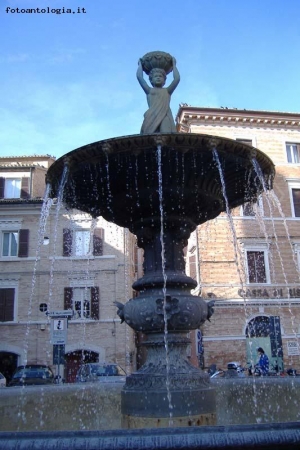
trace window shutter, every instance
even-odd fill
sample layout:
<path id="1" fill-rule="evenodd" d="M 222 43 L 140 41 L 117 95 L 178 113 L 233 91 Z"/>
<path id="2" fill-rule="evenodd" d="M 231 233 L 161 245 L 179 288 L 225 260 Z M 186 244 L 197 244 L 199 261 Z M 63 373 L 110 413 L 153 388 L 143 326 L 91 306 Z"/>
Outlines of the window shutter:
<path id="1" fill-rule="evenodd" d="M 29 198 L 29 186 L 30 178 L 28 177 L 23 177 L 21 180 L 21 191 L 20 196 L 22 199 L 26 199 Z"/>
<path id="2" fill-rule="evenodd" d="M 195 255 L 191 255 L 189 258 L 189 267 L 190 277 L 194 279 L 195 280 L 197 279 L 196 262 L 196 257 Z"/>
<path id="3" fill-rule="evenodd" d="M 27 229 L 21 229 L 19 232 L 19 242 L 18 257 L 28 257 L 29 241 L 29 230 Z"/>
<path id="4" fill-rule="evenodd" d="M 69 287 L 65 287 L 64 290 L 64 310 L 73 309 L 72 306 L 73 288 Z"/>
<path id="5" fill-rule="evenodd" d="M 91 318 L 95 320 L 99 320 L 99 312 L 100 296 L 99 287 L 91 287 Z"/>
<path id="6" fill-rule="evenodd" d="M 96 256 L 102 256 L 103 254 L 103 247 L 104 233 L 104 229 L 100 228 L 96 228 L 94 231 L 93 240 L 93 255 Z"/>
<path id="7" fill-rule="evenodd" d="M 5 182 L 5 178 L 1 177 L 0 178 L 0 198 L 4 198 L 4 194 Z"/>
<path id="8" fill-rule="evenodd" d="M 4 289 L 0 289 L 0 322 L 11 321 L 15 320 L 14 319 L 14 303 L 15 289 L 11 288 L 8 288 Z"/>
<path id="9" fill-rule="evenodd" d="M 66 257 L 71 256 L 72 252 L 72 241 L 73 235 L 72 230 L 66 228 L 64 229 L 63 230 L 63 256 Z"/>

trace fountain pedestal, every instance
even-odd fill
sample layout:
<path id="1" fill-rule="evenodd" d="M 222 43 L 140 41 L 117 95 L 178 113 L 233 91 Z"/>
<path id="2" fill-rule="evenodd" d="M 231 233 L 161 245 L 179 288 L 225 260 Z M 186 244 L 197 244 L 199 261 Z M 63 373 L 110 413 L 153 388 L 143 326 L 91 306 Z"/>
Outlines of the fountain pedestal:
<path id="1" fill-rule="evenodd" d="M 149 226 L 139 227 L 136 231 L 139 246 L 144 249 L 144 276 L 134 284 L 133 288 L 139 291 L 139 295 L 124 305 L 118 304 L 120 317 L 136 331 L 140 331 L 148 337 L 144 345 L 147 350 L 147 360 L 140 370 L 126 378 L 126 382 L 122 392 L 122 424 L 124 428 L 153 428 L 167 426 L 171 423 L 173 426 L 212 425 L 216 423 L 216 410 L 215 391 L 210 387 L 208 374 L 190 364 L 187 358 L 187 347 L 192 343 L 187 336 L 190 331 L 199 327 L 213 314 L 212 305 L 190 294 L 190 289 L 196 287 L 197 283 L 185 274 L 184 249 L 191 231 L 195 226 L 192 222 L 179 217 L 164 217 L 163 211 L 160 219 L 152 219 Z"/>

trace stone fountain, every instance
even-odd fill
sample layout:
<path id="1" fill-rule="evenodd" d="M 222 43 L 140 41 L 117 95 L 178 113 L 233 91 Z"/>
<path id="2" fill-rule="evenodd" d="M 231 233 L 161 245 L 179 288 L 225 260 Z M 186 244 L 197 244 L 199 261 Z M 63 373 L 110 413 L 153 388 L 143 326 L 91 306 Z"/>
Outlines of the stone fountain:
<path id="1" fill-rule="evenodd" d="M 126 228 L 136 235 L 138 244 L 144 251 L 144 275 L 132 285 L 139 295 L 124 304 L 117 303 L 119 317 L 136 331 L 146 335 L 147 360 L 140 370 L 128 376 L 122 392 L 122 411 L 124 428 L 134 428 L 164 426 L 213 425 L 216 421 L 215 391 L 210 385 L 208 375 L 188 362 L 185 351 L 190 343 L 189 332 L 200 327 L 213 314 L 213 304 L 191 295 L 190 290 L 196 287 L 196 282 L 185 274 L 184 249 L 191 232 L 200 224 L 216 217 L 225 210 L 256 199 L 263 190 L 271 188 L 274 175 L 274 165 L 268 157 L 258 150 L 229 139 L 197 134 L 177 134 L 170 107 L 170 98 L 180 79 L 175 58 L 165 52 L 151 52 L 139 60 L 137 78 L 147 97 L 149 108 L 145 114 L 141 134 L 110 139 L 93 143 L 70 152 L 56 161 L 48 171 L 47 180 L 51 187 L 50 196 L 57 198 L 63 173 L 67 170 L 67 177 L 62 196 L 65 205 L 88 213 L 95 217 L 102 216 L 107 220 Z M 165 89 L 166 74 L 173 72 L 173 81 Z M 152 86 L 148 85 L 143 76 L 143 72 L 148 74 Z M 257 173 L 253 164 L 254 157 L 262 173 Z"/>
<path id="2" fill-rule="evenodd" d="M 299 416 L 296 400 L 289 416 L 279 406 L 288 398 L 297 398 L 300 383 L 283 381 L 272 396 L 280 400 L 274 407 L 276 423 L 254 424 L 255 414 L 250 411 L 254 387 L 249 379 L 243 387 L 232 383 L 220 391 L 199 368 L 192 367 L 186 358 L 186 349 L 190 342 L 187 334 L 211 317 L 214 305 L 190 294 L 196 282 L 185 274 L 183 251 L 191 232 L 199 225 L 218 216 L 221 212 L 256 199 L 259 194 L 272 186 L 275 171 L 272 161 L 259 150 L 229 139 L 197 134 L 177 134 L 170 107 L 170 98 L 180 79 L 175 58 L 163 52 L 151 52 L 140 59 L 137 72 L 138 81 L 146 94 L 149 108 L 145 114 L 140 135 L 128 136 L 95 142 L 68 153 L 53 164 L 46 176 L 51 188 L 50 197 L 57 197 L 63 185 L 63 200 L 66 205 L 126 227 L 137 236 L 138 245 L 144 249 L 144 275 L 132 285 L 139 295 L 124 304 L 117 303 L 119 317 L 136 331 L 142 331 L 146 336 L 147 360 L 140 370 L 128 376 L 121 393 L 122 429 L 113 429 L 115 419 L 118 428 L 118 404 L 120 397 L 113 392 L 103 397 L 99 386 L 92 386 L 85 394 L 86 409 L 82 409 L 80 387 L 58 385 L 41 393 L 47 408 L 43 413 L 45 421 L 43 432 L 35 432 L 40 403 L 35 390 L 22 403 L 25 420 L 22 430 L 16 433 L 13 427 L 17 419 L 16 403 L 19 392 L 13 395 L 9 392 L 2 398 L 1 411 L 10 432 L 0 432 L 0 447 L 9 450 L 36 448 L 46 450 L 71 448 L 82 449 L 159 449 L 172 450 L 186 448 L 215 450 L 220 449 L 299 449 L 300 441 Z M 255 382 L 255 391 L 262 399 L 266 393 L 265 380 L 261 379 L 261 383 Z M 87 413 L 85 431 L 78 431 L 78 415 Z M 255 399 L 256 413 L 261 406 L 261 416 L 270 417 L 270 410 Z M 111 429 L 100 430 L 102 415 L 106 410 Z M 173 72 L 173 82 L 165 89 L 166 74 Z M 143 72 L 148 73 L 152 87 L 144 81 Z M 216 410 L 225 409 L 218 416 L 218 426 L 209 426 L 216 423 Z M 240 395 L 246 401 L 241 413 Z M 282 384 L 287 385 L 283 395 Z"/>

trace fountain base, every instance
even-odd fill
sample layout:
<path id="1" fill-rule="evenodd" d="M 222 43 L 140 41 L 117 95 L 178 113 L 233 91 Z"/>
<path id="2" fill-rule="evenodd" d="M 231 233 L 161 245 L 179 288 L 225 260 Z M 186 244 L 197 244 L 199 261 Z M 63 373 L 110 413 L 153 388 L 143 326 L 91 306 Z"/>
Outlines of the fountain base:
<path id="1" fill-rule="evenodd" d="M 216 414 L 199 414 L 201 415 L 189 416 L 173 417 L 171 420 L 170 417 L 159 417 L 161 418 L 153 417 L 143 417 L 131 416 L 123 415 L 121 421 L 122 425 L 122 429 L 145 429 L 168 428 L 169 426 L 176 427 L 203 426 L 216 425 Z"/>
<path id="2" fill-rule="evenodd" d="M 144 365 L 136 372 L 126 378 L 126 382 L 121 394 L 122 425 L 125 428 L 168 426 L 171 422 L 174 426 L 205 425 L 211 425 L 216 424 L 216 402 L 215 391 L 210 384 L 210 379 L 208 374 L 190 364 L 186 357 L 187 346 L 190 345 L 190 339 L 186 337 L 186 333 L 168 332 L 165 336 L 161 333 L 148 333 L 148 340 L 142 344 L 147 348 L 147 359 Z"/>

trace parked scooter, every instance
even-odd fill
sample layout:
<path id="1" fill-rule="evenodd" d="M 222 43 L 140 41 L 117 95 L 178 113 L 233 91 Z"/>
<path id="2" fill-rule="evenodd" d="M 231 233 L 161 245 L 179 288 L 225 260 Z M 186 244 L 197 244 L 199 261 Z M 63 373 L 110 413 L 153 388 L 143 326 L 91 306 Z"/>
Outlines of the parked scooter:
<path id="1" fill-rule="evenodd" d="M 251 376 L 263 376 L 263 374 L 261 368 L 257 365 L 256 365 L 253 367 L 249 362 L 248 364 L 248 375 Z M 284 376 L 283 371 L 281 371 L 277 365 L 273 366 L 271 366 L 269 371 L 266 376 Z"/>
<path id="2" fill-rule="evenodd" d="M 297 377 L 295 376 L 300 376 L 298 373 L 297 375 L 297 370 L 292 368 L 289 368 L 286 372 L 287 375 L 290 376 Z"/>
<path id="3" fill-rule="evenodd" d="M 245 376 L 244 369 L 239 362 L 231 362 L 227 363 L 227 370 L 225 371 L 221 369 L 216 369 L 216 368 L 215 364 L 213 370 L 212 369 L 212 365 L 209 370 L 210 378 L 221 378 L 219 377 L 226 378 L 240 377 L 244 378 Z"/>

